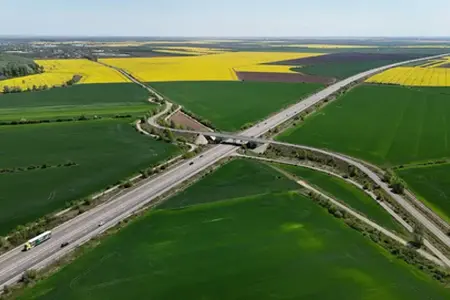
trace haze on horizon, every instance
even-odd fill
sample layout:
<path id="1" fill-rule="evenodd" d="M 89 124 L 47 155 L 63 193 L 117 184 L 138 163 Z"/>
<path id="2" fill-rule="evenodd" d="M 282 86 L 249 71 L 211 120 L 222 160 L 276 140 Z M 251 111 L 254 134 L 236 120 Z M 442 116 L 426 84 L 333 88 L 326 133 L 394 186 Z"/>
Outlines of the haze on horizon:
<path id="1" fill-rule="evenodd" d="M 448 15 L 450 4 L 447 0 L 386 0 L 372 1 L 350 0 L 318 0 L 314 1 L 296 0 L 229 0 L 225 1 L 209 0 L 88 0 L 69 1 L 65 0 L 25 0 L 18 2 L 14 0 L 5 0 L 1 5 L 3 25 L 0 35 L 41 36 L 113 36 L 218 37 L 262 37 L 266 36 L 295 37 L 330 37 L 334 36 L 351 37 L 373 36 L 386 37 L 413 36 L 427 37 L 450 36 L 450 19 Z"/>

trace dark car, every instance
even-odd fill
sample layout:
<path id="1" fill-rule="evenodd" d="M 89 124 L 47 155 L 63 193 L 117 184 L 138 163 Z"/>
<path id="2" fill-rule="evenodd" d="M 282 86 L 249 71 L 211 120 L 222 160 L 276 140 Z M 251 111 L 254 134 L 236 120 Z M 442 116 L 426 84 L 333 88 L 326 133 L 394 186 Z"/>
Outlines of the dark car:
<path id="1" fill-rule="evenodd" d="M 69 242 L 65 242 L 61 244 L 61 248 L 63 248 L 69 245 Z"/>

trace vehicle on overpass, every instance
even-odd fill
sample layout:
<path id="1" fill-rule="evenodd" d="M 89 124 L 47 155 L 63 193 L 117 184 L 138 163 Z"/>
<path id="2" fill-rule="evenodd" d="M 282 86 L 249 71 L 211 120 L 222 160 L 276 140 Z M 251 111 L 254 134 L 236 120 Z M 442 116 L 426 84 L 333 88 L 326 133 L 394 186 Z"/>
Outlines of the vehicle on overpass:
<path id="1" fill-rule="evenodd" d="M 24 246 L 23 251 L 27 251 L 37 246 L 50 239 L 52 234 L 52 232 L 51 231 L 47 231 L 27 241 Z"/>

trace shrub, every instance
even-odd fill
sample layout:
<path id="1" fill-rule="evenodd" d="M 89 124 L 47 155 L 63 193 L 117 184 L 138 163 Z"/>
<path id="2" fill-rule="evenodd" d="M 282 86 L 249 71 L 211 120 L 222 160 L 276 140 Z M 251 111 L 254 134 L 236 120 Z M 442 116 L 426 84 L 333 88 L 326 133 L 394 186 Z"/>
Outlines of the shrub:
<path id="1" fill-rule="evenodd" d="M 38 275 L 37 271 L 33 269 L 28 269 L 30 270 L 26 270 L 22 276 L 22 277 L 21 281 L 26 284 L 32 283 L 33 282 L 37 279 Z"/>
<path id="2" fill-rule="evenodd" d="M 133 185 L 131 181 L 128 181 L 124 183 L 120 186 L 123 188 L 129 188 L 133 186 Z"/>
<path id="3" fill-rule="evenodd" d="M 11 293 L 11 289 L 8 285 L 4 285 L 3 288 L 3 292 L 5 295 L 9 295 Z"/>

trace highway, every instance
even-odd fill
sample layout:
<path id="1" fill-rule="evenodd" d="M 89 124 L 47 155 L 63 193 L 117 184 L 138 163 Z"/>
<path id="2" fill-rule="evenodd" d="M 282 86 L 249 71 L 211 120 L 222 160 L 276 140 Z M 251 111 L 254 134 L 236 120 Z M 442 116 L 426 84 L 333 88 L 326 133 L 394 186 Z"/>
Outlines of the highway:
<path id="1" fill-rule="evenodd" d="M 173 169 L 166 172 L 121 196 L 111 201 L 92 209 L 54 229 L 52 238 L 43 244 L 27 252 L 22 252 L 20 247 L 0 256 L 0 289 L 5 284 L 11 284 L 18 280 L 26 269 L 37 269 L 47 265 L 76 247 L 109 228 L 114 226 L 121 220 L 129 216 L 156 198 L 211 166 L 236 151 L 237 147 L 228 145 L 220 145 L 214 147 L 198 156 L 183 163 Z M 412 60 L 370 70 L 336 83 L 298 103 L 276 114 L 237 135 L 240 137 L 258 137 L 288 120 L 297 114 L 331 95 L 349 84 L 386 69 L 408 63 L 441 57 L 449 54 L 435 56 Z M 60 245 L 64 242 L 70 242 L 67 247 L 61 248 Z M 428 219 L 420 220 L 427 224 Z M 100 222 L 104 222 L 103 226 L 99 227 Z"/>

